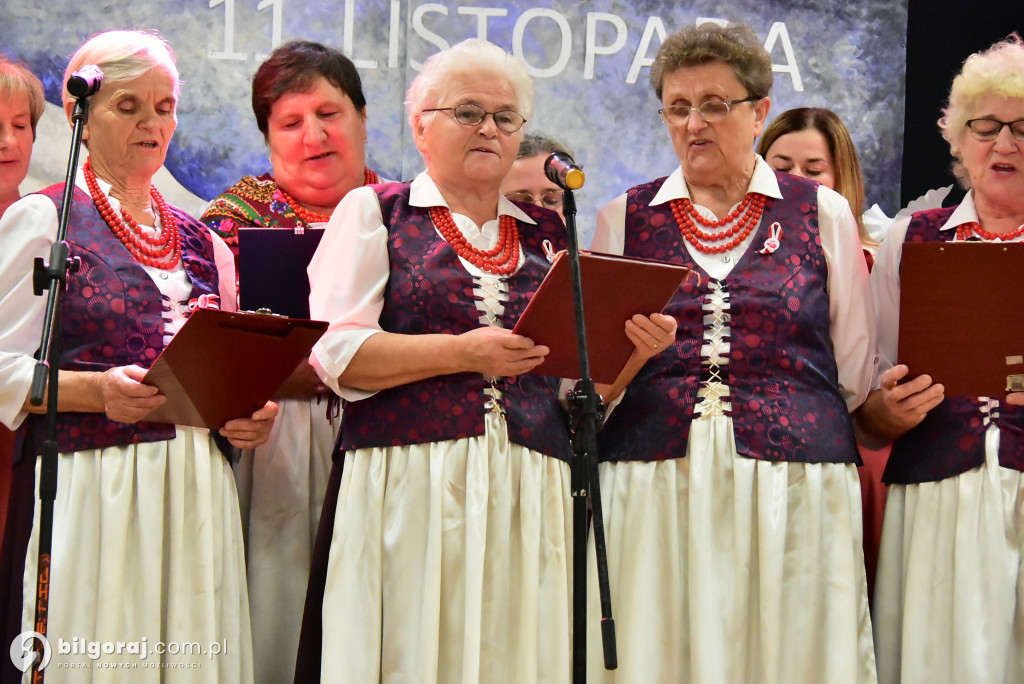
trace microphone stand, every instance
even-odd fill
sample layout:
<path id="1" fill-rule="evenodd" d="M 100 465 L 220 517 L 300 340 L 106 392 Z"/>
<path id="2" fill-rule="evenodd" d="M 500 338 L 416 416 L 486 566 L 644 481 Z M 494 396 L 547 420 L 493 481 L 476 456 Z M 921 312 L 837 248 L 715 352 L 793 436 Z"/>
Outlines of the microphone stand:
<path id="1" fill-rule="evenodd" d="M 597 426 L 604 419 L 604 409 L 590 374 L 584 316 L 578 240 L 575 221 L 576 205 L 572 190 L 563 186 L 563 208 L 567 230 L 568 254 L 570 261 L 580 374 L 580 379 L 568 397 L 572 430 L 573 461 L 571 467 L 571 485 L 573 500 L 573 529 L 574 551 L 573 582 L 573 651 L 572 680 L 574 684 L 585 684 L 587 660 L 587 593 L 588 499 L 591 506 L 601 610 L 601 629 L 605 668 L 609 670 L 617 669 L 616 638 L 612 613 L 598 467 L 596 438 Z"/>
<path id="2" fill-rule="evenodd" d="M 84 126 L 88 119 L 89 103 L 87 96 L 77 97 L 72 116 L 73 133 L 56 239 L 50 250 L 48 264 L 40 256 L 34 259 L 33 279 L 34 293 L 41 297 L 44 290 L 48 290 L 43 330 L 31 388 L 30 403 L 39 407 L 47 397 L 47 436 L 43 445 L 39 484 L 40 512 L 35 610 L 35 631 L 45 638 L 47 633 L 51 552 L 54 505 L 57 491 L 58 453 L 56 426 L 58 407 L 58 379 L 61 350 L 60 325 L 61 292 L 65 289 L 68 271 L 78 271 L 79 263 L 78 257 L 71 257 L 66 237 L 78 165 L 80 144 Z M 40 668 L 43 662 L 44 643 L 37 638 L 37 656 L 33 664 L 32 682 L 36 684 L 43 682 L 44 674 Z"/>

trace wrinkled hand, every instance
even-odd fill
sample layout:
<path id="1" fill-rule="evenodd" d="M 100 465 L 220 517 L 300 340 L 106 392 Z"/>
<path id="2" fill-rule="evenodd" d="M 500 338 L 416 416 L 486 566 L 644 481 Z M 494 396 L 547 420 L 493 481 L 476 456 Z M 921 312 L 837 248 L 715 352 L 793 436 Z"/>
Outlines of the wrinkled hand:
<path id="1" fill-rule="evenodd" d="M 253 413 L 251 417 L 235 419 L 227 422 L 219 431 L 233 446 L 243 449 L 252 449 L 266 442 L 268 438 L 278 411 L 278 405 L 271 401 L 262 408 Z"/>
<path id="2" fill-rule="evenodd" d="M 675 341 L 677 325 L 676 321 L 673 317 L 656 312 L 649 317 L 638 313 L 625 323 L 625 331 L 627 336 L 636 347 L 636 355 L 646 360 L 663 351 Z"/>
<path id="3" fill-rule="evenodd" d="M 487 326 L 461 334 L 457 338 L 466 370 L 480 373 L 487 376 L 496 377 L 516 375 L 528 372 L 540 364 L 549 352 L 549 348 L 542 345 L 536 345 L 529 338 L 513 333 L 509 330 Z"/>
<path id="4" fill-rule="evenodd" d="M 325 394 L 330 391 L 322 382 L 307 359 L 303 359 L 276 391 L 274 399 L 312 399 L 319 395 Z"/>
<path id="5" fill-rule="evenodd" d="M 904 432 L 911 429 L 920 423 L 931 409 L 937 406 L 944 398 L 944 387 L 940 384 L 934 384 L 929 375 L 922 375 L 900 385 L 900 380 L 906 377 L 909 371 L 908 366 L 900 364 L 886 371 L 881 378 L 882 401 L 889 413 L 892 423 Z"/>
<path id="6" fill-rule="evenodd" d="M 160 394 L 157 388 L 141 382 L 147 371 L 136 365 L 110 368 L 97 376 L 104 407 L 104 411 L 111 420 L 124 423 L 134 423 L 139 421 L 166 401 L 166 397 Z"/>

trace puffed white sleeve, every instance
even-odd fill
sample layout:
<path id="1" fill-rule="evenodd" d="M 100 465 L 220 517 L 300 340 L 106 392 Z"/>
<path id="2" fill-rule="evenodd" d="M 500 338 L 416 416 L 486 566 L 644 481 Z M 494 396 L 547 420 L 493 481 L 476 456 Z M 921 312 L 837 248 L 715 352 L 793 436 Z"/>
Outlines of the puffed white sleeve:
<path id="1" fill-rule="evenodd" d="M 819 234 L 828 265 L 828 289 L 830 304 L 830 337 L 838 370 L 839 388 L 850 412 L 861 405 L 872 387 L 877 361 L 877 339 L 874 307 L 868 280 L 868 272 L 859 235 L 859 227 L 845 198 L 822 185 L 818 191 Z"/>
<path id="2" fill-rule="evenodd" d="M 47 294 L 36 296 L 33 289 L 33 268 L 35 256 L 49 261 L 50 248 L 56 238 L 58 218 L 55 204 L 43 195 L 29 195 L 9 207 L 0 220 L 0 421 L 10 429 L 16 429 L 28 414 L 22 409 L 29 393 L 36 360 L 34 356 L 38 348 L 44 319 Z"/>
<path id="3" fill-rule="evenodd" d="M 345 400 L 356 400 L 372 396 L 373 392 L 340 386 L 338 379 L 365 340 L 382 330 L 379 321 L 383 309 L 385 288 L 389 278 L 388 230 L 383 222 L 377 194 L 370 187 L 361 187 L 349 192 L 335 210 L 307 270 L 311 287 L 310 314 L 312 318 L 328 321 L 329 328 L 313 349 L 309 360 L 322 380 Z"/>
<path id="4" fill-rule="evenodd" d="M 900 278 L 899 271 L 903 245 L 911 218 L 909 216 L 895 222 L 889 230 L 885 241 L 882 245 L 872 271 L 870 280 L 877 323 L 879 359 L 878 376 L 896 364 L 898 345 L 900 306 Z M 875 381 L 875 386 L 880 386 L 880 376 Z"/>

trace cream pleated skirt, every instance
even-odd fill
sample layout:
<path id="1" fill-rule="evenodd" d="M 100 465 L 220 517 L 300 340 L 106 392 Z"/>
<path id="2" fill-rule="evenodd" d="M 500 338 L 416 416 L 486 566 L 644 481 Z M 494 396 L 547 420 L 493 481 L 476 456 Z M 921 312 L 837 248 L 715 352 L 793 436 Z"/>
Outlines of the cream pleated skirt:
<path id="1" fill-rule="evenodd" d="M 486 416 L 485 436 L 395 448 L 364 449 L 346 454 L 339 496 L 324 599 L 322 681 L 334 684 L 566 684 L 570 678 L 571 501 L 568 464 L 509 442 L 504 420 L 494 411 Z"/>
<path id="2" fill-rule="evenodd" d="M 279 413 L 268 441 L 256 449 L 244 451 L 235 469 L 246 539 L 247 570 L 254 658 L 255 682 L 259 684 L 275 684 L 292 681 L 313 548 L 331 465 L 339 419 L 327 415 L 328 401 L 279 401 Z"/>
<path id="3" fill-rule="evenodd" d="M 939 482 L 889 486 L 874 602 L 879 679 L 882 684 L 1007 684 L 1024 682 L 1024 574 L 1021 567 L 1024 548 L 1024 473 L 998 466 L 998 430 L 993 426 L 986 432 L 986 464 Z"/>
<path id="4" fill-rule="evenodd" d="M 618 670 L 604 671 L 598 620 L 600 613 L 593 547 L 589 552 L 588 682 L 624 684 L 862 684 L 876 682 L 862 546 L 860 488 L 855 464 L 772 463 L 737 456 L 730 417 L 715 415 L 692 422 L 687 458 L 653 462 L 605 463 L 600 468 L 613 610 L 618 636 Z"/>
<path id="5" fill-rule="evenodd" d="M 60 455 L 53 532 L 48 637 L 54 656 L 44 671 L 46 682 L 171 682 L 234 684 L 252 682 L 252 655 L 241 528 L 234 478 L 229 464 L 204 429 L 179 428 L 174 440 Z M 33 628 L 38 542 L 39 496 L 26 558 L 23 621 L 26 631 Z M 145 644 L 146 658 L 128 652 L 133 642 L 137 651 Z"/>

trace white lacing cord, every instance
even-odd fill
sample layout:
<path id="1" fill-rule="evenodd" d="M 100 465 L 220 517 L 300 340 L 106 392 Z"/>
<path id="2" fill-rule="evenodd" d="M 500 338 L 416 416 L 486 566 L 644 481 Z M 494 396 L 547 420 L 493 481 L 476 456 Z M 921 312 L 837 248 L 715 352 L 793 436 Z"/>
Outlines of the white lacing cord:
<path id="1" fill-rule="evenodd" d="M 506 278 L 496 275 L 489 274 L 480 276 L 473 275 L 473 293 L 475 297 L 475 304 L 480 314 L 479 320 L 482 325 L 488 325 L 498 327 L 504 327 L 501 319 L 505 310 L 505 304 L 508 300 L 508 284 Z M 496 385 L 496 378 L 485 378 L 489 384 L 484 390 L 485 398 L 485 412 L 492 412 L 496 411 L 504 417 L 504 410 L 501 402 L 502 392 Z"/>
<path id="2" fill-rule="evenodd" d="M 702 415 L 720 415 L 731 411 L 730 389 L 726 383 L 723 367 L 729 363 L 731 328 L 729 324 L 731 319 L 729 299 L 729 294 L 724 284 L 718 281 L 711 281 L 710 285 L 711 289 L 702 302 L 704 333 L 704 342 L 701 348 L 701 363 L 705 374 L 698 392 L 699 402 L 694 411 Z"/>
<path id="3" fill-rule="evenodd" d="M 508 283 L 504 277 L 495 275 L 474 276 L 473 280 L 474 284 L 473 291 L 476 300 L 475 304 L 480 314 L 479 320 L 481 324 L 499 327 L 503 327 L 501 319 L 505 310 L 505 304 L 508 299 Z"/>

